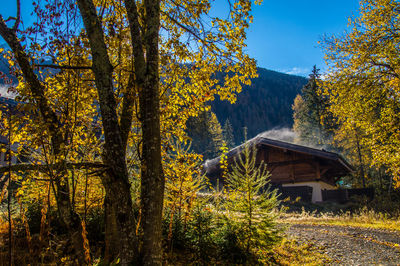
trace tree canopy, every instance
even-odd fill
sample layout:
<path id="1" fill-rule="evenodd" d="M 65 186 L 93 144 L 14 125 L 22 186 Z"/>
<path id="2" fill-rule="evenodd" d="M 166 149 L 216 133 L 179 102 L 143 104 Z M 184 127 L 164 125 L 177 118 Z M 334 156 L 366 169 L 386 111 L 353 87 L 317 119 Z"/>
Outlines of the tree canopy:
<path id="1" fill-rule="evenodd" d="M 68 166 L 73 162 L 100 162 L 100 166 L 88 170 L 100 179 L 105 191 L 106 217 L 106 260 L 112 261 L 118 254 L 122 265 L 138 258 L 144 264 L 161 264 L 161 223 L 165 178 L 175 178 L 176 171 L 164 170 L 179 165 L 166 159 L 169 152 L 176 150 L 170 143 L 177 139 L 184 142 L 188 140 L 185 131 L 187 119 L 207 109 L 204 102 L 211 101 L 216 94 L 223 100 L 234 101 L 243 84 L 249 84 L 250 78 L 256 75 L 255 62 L 245 52 L 246 31 L 253 18 L 251 14 L 252 0 L 227 1 L 228 17 L 211 16 L 212 1 L 105 1 L 79 0 L 76 5 L 70 1 L 48 1 L 44 4 L 33 2 L 38 22 L 24 30 L 20 30 L 20 2 L 17 1 L 18 14 L 9 20 L 0 17 L 0 33 L 11 49 L 4 52 L 19 80 L 17 88 L 22 109 L 31 112 L 31 116 L 12 119 L 19 130 L 14 132 L 14 141 L 40 155 L 31 164 L 45 163 L 57 167 L 44 172 L 53 190 L 60 216 L 71 236 L 75 251 L 81 264 L 87 263 L 84 252 L 80 214 L 74 206 L 74 185 L 79 179 L 71 181 L 77 170 Z M 140 176 L 140 203 L 142 216 L 137 225 L 133 217 L 130 183 Z M 143 229 L 143 236 L 141 240 L 137 228 L 138 224 Z M 215 76 L 217 72 L 224 77 L 222 81 Z M 95 151 L 86 151 L 91 146 Z"/>
<path id="2" fill-rule="evenodd" d="M 360 145 L 369 149 L 372 157 L 371 163 L 376 166 L 382 166 L 387 167 L 395 178 L 397 188 L 400 184 L 399 176 L 400 172 L 400 136 L 399 132 L 400 126 L 400 90 L 399 61 L 400 23 L 400 3 L 395 0 L 362 0 L 359 17 L 349 18 L 350 31 L 343 35 L 326 37 L 323 42 L 330 71 L 326 76 L 325 85 L 325 92 L 330 98 L 331 110 L 342 126 L 343 133 L 358 131 Z"/>
<path id="3" fill-rule="evenodd" d="M 292 106 L 293 112 L 293 118 L 294 122 L 293 129 L 298 135 L 299 141 L 307 144 L 318 145 L 326 145 L 329 141 L 329 128 L 332 127 L 331 121 L 327 121 L 329 116 L 328 109 L 328 100 L 322 94 L 322 88 L 319 70 L 315 65 L 309 77 L 308 83 L 302 88 L 301 94 L 297 95 Z"/>

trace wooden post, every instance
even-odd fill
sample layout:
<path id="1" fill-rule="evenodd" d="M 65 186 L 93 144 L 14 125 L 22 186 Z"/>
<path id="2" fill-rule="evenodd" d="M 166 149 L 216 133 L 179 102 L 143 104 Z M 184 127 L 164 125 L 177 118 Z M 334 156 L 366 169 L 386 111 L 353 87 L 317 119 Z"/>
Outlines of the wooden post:
<path id="1" fill-rule="evenodd" d="M 295 182 L 295 165 L 292 161 L 291 166 L 291 172 L 293 183 Z M 295 158 L 294 157 L 294 153 L 292 153 L 292 160 L 293 162 Z"/>

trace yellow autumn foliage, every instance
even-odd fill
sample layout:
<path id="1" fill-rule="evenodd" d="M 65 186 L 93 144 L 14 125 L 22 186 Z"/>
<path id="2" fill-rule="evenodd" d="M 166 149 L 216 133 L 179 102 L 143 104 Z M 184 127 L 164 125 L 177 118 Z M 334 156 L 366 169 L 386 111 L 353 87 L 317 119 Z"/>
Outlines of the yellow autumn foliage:
<path id="1" fill-rule="evenodd" d="M 159 47 L 160 101 L 162 146 L 164 172 L 167 179 L 167 198 L 166 205 L 174 205 L 178 197 L 186 200 L 194 197 L 193 191 L 198 184 L 192 179 L 199 174 L 198 167 L 201 161 L 201 156 L 188 153 L 182 155 L 171 151 L 171 142 L 187 143 L 189 139 L 185 132 L 187 119 L 209 109 L 207 103 L 217 98 L 234 102 L 243 85 L 250 85 L 250 79 L 256 76 L 256 62 L 245 53 L 246 30 L 253 19 L 250 12 L 253 1 L 243 0 L 233 1 L 231 6 L 226 6 L 230 14 L 225 17 L 211 16 L 212 0 L 184 0 L 161 2 L 161 18 Z M 25 153 L 32 164 L 53 164 L 63 162 L 75 163 L 101 161 L 102 146 L 104 142 L 94 75 L 90 68 L 91 60 L 91 51 L 89 42 L 84 32 L 79 26 L 79 17 L 76 18 L 74 5 L 59 11 L 58 5 L 54 3 L 54 9 L 41 9 L 43 18 L 39 18 L 39 25 L 45 25 L 37 33 L 44 37 L 28 43 L 26 47 L 31 60 L 42 63 L 44 58 L 59 68 L 37 67 L 38 75 L 45 86 L 44 94 L 51 107 L 56 113 L 60 122 L 58 128 L 64 137 L 61 155 L 54 156 L 51 146 L 52 140 L 43 120 L 37 109 L 37 104 L 11 52 L 5 50 L 3 54 L 19 78 L 17 87 L 19 106 L 18 111 L 12 118 L 12 144 L 18 144 L 18 154 Z M 135 105 L 131 112 L 133 118 L 131 130 L 128 141 L 128 163 L 132 178 L 136 180 L 140 177 L 136 170 L 140 164 L 141 142 L 141 126 L 138 105 L 140 88 L 133 89 L 129 77 L 134 70 L 134 59 L 126 11 L 122 2 L 102 1 L 93 1 L 100 11 L 108 53 L 113 69 L 114 96 L 118 107 L 118 115 L 122 114 L 123 100 L 128 91 L 134 91 L 133 96 Z M 72 203 L 79 214 L 83 214 L 87 208 L 101 206 L 104 195 L 103 187 L 101 183 L 102 172 L 82 169 L 69 169 L 66 174 L 70 189 Z M 44 172 L 25 172 L 22 184 L 17 195 L 26 201 L 33 199 L 43 202 L 50 200 L 51 205 L 56 206 L 54 194 L 58 193 L 52 183 L 60 178 L 58 171 L 50 168 Z M 3 130 L 1 135 L 7 135 L 6 131 L 9 126 L 6 116 L 2 116 Z M 137 6 L 142 24 L 143 3 L 138 2 Z M 182 182 L 191 187 L 186 189 L 187 195 L 182 195 Z M 60 17 L 48 19 L 52 12 L 59 12 Z M 54 25 L 63 19 L 62 27 Z M 183 204 L 181 208 L 189 208 Z"/>
<path id="2" fill-rule="evenodd" d="M 323 43 L 325 48 L 327 61 L 330 66 L 330 70 L 324 82 L 325 93 L 330 96 L 331 110 L 341 124 L 340 135 L 344 136 L 348 134 L 352 135 L 355 129 L 360 132 L 360 146 L 368 148 L 372 158 L 366 160 L 372 165 L 378 167 L 386 167 L 394 177 L 395 187 L 400 187 L 400 74 L 400 59 L 398 51 L 400 40 L 399 30 L 400 26 L 400 18 L 399 14 L 400 4 L 397 0 L 361 0 L 360 15 L 349 19 L 350 31 L 343 36 L 334 36 L 326 38 Z"/>

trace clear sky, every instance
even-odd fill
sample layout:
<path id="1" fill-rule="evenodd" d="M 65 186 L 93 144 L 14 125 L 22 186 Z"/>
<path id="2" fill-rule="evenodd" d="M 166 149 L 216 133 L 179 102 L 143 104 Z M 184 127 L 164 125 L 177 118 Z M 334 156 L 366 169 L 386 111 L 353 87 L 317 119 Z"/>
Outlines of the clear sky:
<path id="1" fill-rule="evenodd" d="M 247 50 L 250 55 L 257 60 L 258 66 L 286 73 L 307 76 L 314 64 L 323 70 L 325 69 L 322 50 L 318 46 L 318 41 L 325 34 L 341 34 L 346 28 L 349 16 L 357 15 L 359 6 L 358 0 L 265 0 L 260 6 L 254 6 L 254 22 L 250 27 L 247 40 L 248 46 Z M 8 0 L 0 6 L 0 12 L 5 18 L 15 15 L 15 1 Z M 21 0 L 25 25 L 32 23 L 30 14 L 31 10 L 31 0 Z M 217 5 L 226 0 L 214 0 Z M 0 43 L 4 42 L 0 37 Z"/>
<path id="2" fill-rule="evenodd" d="M 254 22 L 250 27 L 248 35 L 248 51 L 251 56 L 257 60 L 258 66 L 287 73 L 308 76 L 314 64 L 322 70 L 326 68 L 323 57 L 322 49 L 318 46 L 318 42 L 324 34 L 330 35 L 343 33 L 347 26 L 349 16 L 358 15 L 359 5 L 358 0 L 265 0 L 260 6 L 255 6 L 254 11 Z"/>

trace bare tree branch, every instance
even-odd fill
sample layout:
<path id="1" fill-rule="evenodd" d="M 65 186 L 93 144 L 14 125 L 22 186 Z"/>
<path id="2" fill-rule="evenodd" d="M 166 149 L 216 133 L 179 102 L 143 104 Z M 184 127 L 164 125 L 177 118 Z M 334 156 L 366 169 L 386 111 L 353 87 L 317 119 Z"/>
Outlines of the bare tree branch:
<path id="1" fill-rule="evenodd" d="M 58 168 L 63 164 L 60 163 L 56 163 L 58 164 L 41 164 L 43 165 L 35 164 L 16 164 L 11 166 L 11 171 L 15 172 L 18 171 L 37 171 L 41 172 L 46 173 L 51 169 Z M 65 165 L 67 169 L 104 169 L 107 167 L 101 162 L 86 162 L 76 163 L 66 162 Z M 0 174 L 2 174 L 10 170 L 9 166 L 3 166 L 1 167 L 0 168 Z"/>
<path id="2" fill-rule="evenodd" d="M 21 20 L 21 9 L 20 0 L 17 0 L 17 12 L 16 21 L 12 29 L 14 31 L 16 31 L 17 30 Z"/>
<path id="3" fill-rule="evenodd" d="M 61 69 L 65 69 L 80 70 L 84 70 L 88 69 L 90 70 L 93 68 L 90 66 L 64 66 L 49 64 L 34 64 L 33 66 L 37 68 L 46 68 Z"/>

